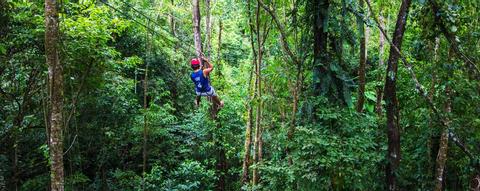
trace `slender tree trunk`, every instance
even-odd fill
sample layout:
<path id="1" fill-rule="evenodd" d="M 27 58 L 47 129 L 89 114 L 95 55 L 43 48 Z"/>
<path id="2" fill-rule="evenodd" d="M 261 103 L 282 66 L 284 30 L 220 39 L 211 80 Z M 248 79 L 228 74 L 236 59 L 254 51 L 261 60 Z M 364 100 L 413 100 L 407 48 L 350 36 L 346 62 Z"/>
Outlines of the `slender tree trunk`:
<path id="1" fill-rule="evenodd" d="M 439 142 L 439 147 L 436 160 L 435 187 L 434 191 L 440 191 L 444 190 L 445 182 L 445 169 L 447 159 L 448 145 L 449 140 L 448 139 L 448 129 L 443 127 L 442 127 L 442 131 L 441 136 Z M 444 112 L 448 114 L 451 113 L 452 106 L 451 97 L 450 77 L 451 77 L 453 73 L 449 66 L 447 69 L 448 74 L 443 82 L 446 83 L 445 90 L 445 94 L 447 98 L 445 103 Z M 449 57 L 449 63 L 453 62 L 451 56 L 453 53 L 453 48 L 450 48 Z M 445 120 L 447 127 L 451 123 L 447 116 L 447 119 Z"/>
<path id="2" fill-rule="evenodd" d="M 149 106 L 148 93 L 148 72 L 150 47 L 148 31 L 146 34 L 146 48 L 147 50 L 145 62 L 146 62 L 144 78 L 143 85 L 144 85 L 143 100 L 144 114 L 143 119 L 144 117 L 143 138 L 143 153 L 142 174 L 142 188 L 145 189 L 144 184 L 144 180 L 143 180 L 146 173 L 148 156 L 147 146 L 148 136 L 148 125 L 147 110 Z"/>
<path id="3" fill-rule="evenodd" d="M 18 165 L 18 143 L 17 132 L 14 132 L 14 146 L 13 144 L 14 150 L 13 167 L 12 166 L 13 173 L 13 177 L 12 177 L 14 184 L 15 191 L 16 191 L 20 190 L 18 188 L 19 177 L 18 179 L 19 174 Z"/>
<path id="4" fill-rule="evenodd" d="M 327 26 L 323 23 L 326 23 L 328 18 L 328 11 L 330 3 L 329 0 L 313 0 L 313 7 L 314 17 L 312 27 L 313 25 L 314 45 L 314 60 L 313 58 L 314 66 L 313 77 L 314 89 L 314 93 L 317 97 L 321 92 L 321 88 L 320 75 L 328 75 L 327 71 L 325 67 L 328 65 L 329 61 L 327 50 L 327 46 L 328 30 L 324 27 Z"/>
<path id="5" fill-rule="evenodd" d="M 256 83 L 252 83 L 253 70 L 253 66 L 250 74 L 249 81 L 249 90 L 248 92 L 249 94 L 247 102 L 247 118 L 248 116 L 247 123 L 245 136 L 244 153 L 245 151 L 242 167 L 242 184 L 247 184 L 249 180 L 249 175 L 250 157 L 251 143 L 252 137 L 253 115 L 253 106 L 252 108 L 253 103 L 252 103 L 255 98 L 253 95 L 256 88 Z M 256 64 L 256 58 L 252 59 L 252 65 Z M 253 46 L 252 49 L 254 49 Z"/>
<path id="6" fill-rule="evenodd" d="M 201 32 L 200 25 L 201 17 L 199 7 L 199 0 L 192 0 L 192 1 L 193 8 L 192 6 L 193 23 L 194 41 L 195 47 L 196 55 L 199 59 L 202 55 L 202 49 Z M 201 65 L 202 64 L 203 64 L 201 60 L 200 58 Z"/>
<path id="7" fill-rule="evenodd" d="M 169 17 L 170 21 L 171 33 L 175 38 L 176 36 L 176 23 L 173 15 L 173 11 L 169 14 L 171 14 Z M 174 0 L 171 0 L 171 5 L 174 6 L 175 6 L 175 4 Z"/>
<path id="8" fill-rule="evenodd" d="M 356 109 L 357 112 L 363 112 L 363 108 L 365 99 L 365 69 L 367 57 L 366 43 L 366 33 L 362 17 L 358 17 L 357 20 L 359 30 L 360 40 L 360 54 L 358 74 L 359 76 L 358 100 L 357 102 Z M 359 6 L 363 13 L 366 13 L 366 11 L 363 11 L 364 7 L 364 0 L 359 0 Z"/>
<path id="9" fill-rule="evenodd" d="M 397 186 L 396 176 L 400 161 L 401 156 L 400 149 L 400 135 L 398 102 L 396 94 L 396 83 L 397 77 L 398 61 L 400 56 L 399 52 L 395 51 L 391 46 L 387 69 L 386 77 L 385 90 L 384 88 L 386 105 L 387 123 L 388 152 L 387 159 L 386 176 L 387 188 L 392 191 L 398 189 Z M 400 51 L 407 21 L 408 11 L 411 4 L 411 0 L 403 0 L 397 17 L 397 20 L 393 36 L 393 45 L 397 47 Z"/>
<path id="10" fill-rule="evenodd" d="M 173 37 L 177 37 L 176 28 L 177 28 L 177 24 L 174 17 L 174 11 L 171 11 L 170 16 L 169 15 L 170 21 L 171 33 Z M 177 51 L 179 46 L 178 43 L 175 43 L 175 52 Z M 174 0 L 171 0 L 171 6 L 176 7 Z"/>
<path id="11" fill-rule="evenodd" d="M 428 174 L 434 176 L 435 176 L 435 170 L 436 172 L 435 163 L 438 152 L 438 140 L 441 138 L 434 134 L 430 137 L 428 144 L 429 151 L 428 156 L 430 157 L 429 164 L 429 170 Z M 433 65 L 435 68 L 432 68 L 432 80 L 430 88 L 428 95 L 428 99 L 433 100 L 434 98 L 435 93 L 436 89 L 435 87 L 437 82 L 437 73 L 435 69 L 436 67 L 434 66 L 438 65 L 438 50 L 440 43 L 440 38 L 437 36 L 435 39 L 435 43 L 433 49 L 433 54 L 434 52 L 433 59 Z M 435 115 L 432 113 L 430 113 L 429 128 L 433 129 L 434 127 L 435 129 Z"/>
<path id="12" fill-rule="evenodd" d="M 297 68 L 296 75 L 295 84 L 292 91 L 293 95 L 293 100 L 291 118 L 289 129 L 287 134 L 287 138 L 289 142 L 293 142 L 295 130 L 296 130 L 296 116 L 298 108 L 298 105 L 301 88 L 302 81 L 301 76 L 302 78 L 302 64 L 303 63 L 299 62 L 294 64 L 296 64 L 296 70 Z M 292 21 L 294 26 L 296 27 L 294 29 L 295 49 L 298 49 L 298 44 L 299 44 L 297 36 L 298 30 L 297 31 L 298 25 L 297 12 L 294 12 L 292 16 L 293 17 Z M 287 156 L 287 160 L 289 165 L 293 165 L 293 161 L 290 151 L 291 153 L 291 149 L 288 145 L 285 150 L 285 152 Z M 293 4 L 293 6 L 292 10 L 297 10 L 297 4 L 296 0 Z M 284 114 L 282 114 L 282 118 L 284 118 Z"/>
<path id="13" fill-rule="evenodd" d="M 262 38 L 261 32 L 260 30 L 261 26 L 260 21 L 260 16 L 261 12 L 260 7 L 257 0 L 256 17 L 256 25 L 257 47 L 257 60 L 255 69 L 256 77 L 256 98 L 257 102 L 256 107 L 255 135 L 255 140 L 254 145 L 255 149 L 254 158 L 254 162 L 257 166 L 261 163 L 263 154 L 262 147 L 262 128 L 261 124 L 262 118 L 262 108 L 263 104 L 262 93 L 262 89 L 261 66 L 263 54 L 263 49 L 262 45 L 265 37 Z M 260 179 L 260 176 L 258 172 L 258 167 L 253 170 L 253 185 L 257 185 Z"/>
<path id="14" fill-rule="evenodd" d="M 444 181 L 445 175 L 445 167 L 447 158 L 448 144 L 448 133 L 446 129 L 441 133 L 439 148 L 436 163 L 435 182 L 435 191 L 440 191 L 444 190 L 444 186 L 445 180 Z"/>
<path id="15" fill-rule="evenodd" d="M 217 71 L 219 76 L 221 77 L 222 75 L 222 71 L 223 65 L 221 61 L 222 61 L 221 49 L 222 43 L 222 36 L 223 24 L 221 19 L 219 19 L 219 30 L 218 39 L 217 56 L 218 67 Z"/>
<path id="16" fill-rule="evenodd" d="M 206 34 L 206 55 L 210 60 L 211 54 L 211 23 L 212 25 L 211 19 L 210 0 L 205 0 L 206 15 L 205 20 L 206 18 L 206 24 L 205 28 Z"/>
<path id="17" fill-rule="evenodd" d="M 385 39 L 384 35 L 380 32 L 379 37 L 379 64 L 378 69 L 379 67 L 379 71 L 384 68 L 384 59 L 383 61 L 384 49 Z M 383 91 L 381 87 L 382 86 L 377 86 L 376 90 L 377 94 L 376 103 L 376 112 L 378 116 L 381 116 L 382 112 L 382 99 Z M 381 28 L 385 28 L 384 22 L 384 18 L 381 10 L 379 17 L 379 23 Z M 378 81 L 381 81 L 382 77 L 381 73 L 379 72 L 378 77 L 377 76 Z"/>
<path id="18" fill-rule="evenodd" d="M 63 154 L 63 115 L 62 117 L 63 109 L 63 97 L 64 93 L 63 74 L 63 67 L 60 62 L 58 54 L 59 39 L 59 31 L 58 14 L 56 6 L 56 0 L 45 0 L 45 41 L 46 63 L 48 64 L 48 68 L 50 88 L 50 104 L 51 102 L 50 128 L 51 132 L 49 142 L 50 150 L 49 148 L 51 167 L 51 191 L 64 191 L 64 177 Z"/>
<path id="19" fill-rule="evenodd" d="M 245 152 L 242 167 L 242 172 L 243 170 L 242 177 L 242 182 L 243 184 L 247 184 L 249 180 L 249 175 L 250 157 L 251 141 L 252 137 L 251 133 L 253 122 L 253 117 L 251 100 L 249 100 L 247 112 L 248 117 L 247 122 L 245 137 L 244 152 Z"/>
<path id="20" fill-rule="evenodd" d="M 243 172 L 242 175 L 242 184 L 247 184 L 250 179 L 249 174 L 249 167 L 251 162 L 250 160 L 251 142 L 252 138 L 253 114 L 253 101 L 255 98 L 256 87 L 257 83 L 252 81 L 254 74 L 254 69 L 256 72 L 256 66 L 257 58 L 255 45 L 254 32 L 255 29 L 251 12 L 251 0 L 247 0 L 247 6 L 248 22 L 250 30 L 250 40 L 252 51 L 253 58 L 252 59 L 252 67 L 249 79 L 249 94 L 247 102 L 248 106 L 247 112 L 247 116 L 248 116 L 245 136 L 244 153 L 245 151 L 242 167 Z M 256 80 L 256 73 L 255 78 Z"/>

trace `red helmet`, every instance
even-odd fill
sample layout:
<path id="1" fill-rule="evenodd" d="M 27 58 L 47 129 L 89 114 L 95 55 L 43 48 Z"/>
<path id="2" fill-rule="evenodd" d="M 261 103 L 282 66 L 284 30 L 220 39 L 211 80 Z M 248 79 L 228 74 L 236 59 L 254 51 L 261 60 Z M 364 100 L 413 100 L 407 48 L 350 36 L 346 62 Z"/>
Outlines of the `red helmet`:
<path id="1" fill-rule="evenodd" d="M 195 58 L 194 57 L 191 61 L 191 65 L 192 67 L 200 64 L 200 63 L 199 59 Z"/>

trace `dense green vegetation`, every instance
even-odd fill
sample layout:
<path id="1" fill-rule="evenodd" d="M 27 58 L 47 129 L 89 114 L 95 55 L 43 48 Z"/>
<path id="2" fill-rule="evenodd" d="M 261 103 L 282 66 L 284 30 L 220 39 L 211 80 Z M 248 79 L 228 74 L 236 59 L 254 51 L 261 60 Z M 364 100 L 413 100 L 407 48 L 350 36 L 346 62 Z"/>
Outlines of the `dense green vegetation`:
<path id="1" fill-rule="evenodd" d="M 196 56 L 193 37 L 192 6 L 192 0 L 62 0 L 53 4 L 58 10 L 58 41 L 50 41 L 44 1 L 16 0 L 0 0 L 0 190 L 62 190 L 50 185 L 55 179 L 54 167 L 63 167 L 64 190 L 466 190 L 480 187 L 480 1 L 462 0 L 399 0 L 299 0 L 285 1 L 263 0 L 199 0 L 200 8 L 203 52 L 215 66 L 210 81 L 226 105 L 212 118 L 212 104 L 203 98 L 200 107 L 194 108 L 195 90 L 190 78 L 190 60 Z M 55 132 L 54 94 L 58 89 L 51 77 L 56 75 L 47 59 L 51 49 L 47 42 L 54 42 L 63 71 L 61 137 L 63 144 L 63 165 L 56 166 L 51 137 Z M 401 31 L 402 18 L 406 31 Z"/>

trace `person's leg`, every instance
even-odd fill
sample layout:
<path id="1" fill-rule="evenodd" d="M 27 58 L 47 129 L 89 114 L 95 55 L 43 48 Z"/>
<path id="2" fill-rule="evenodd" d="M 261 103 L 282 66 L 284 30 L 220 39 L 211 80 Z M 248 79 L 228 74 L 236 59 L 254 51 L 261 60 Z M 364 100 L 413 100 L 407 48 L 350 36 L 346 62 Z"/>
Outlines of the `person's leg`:
<path id="1" fill-rule="evenodd" d="M 216 95 L 211 97 L 213 98 L 212 99 L 214 103 L 215 104 L 219 106 L 219 108 L 222 108 L 224 106 L 224 102 L 220 100 L 220 98 Z"/>
<path id="2" fill-rule="evenodd" d="M 195 99 L 195 106 L 198 107 L 200 105 L 201 97 L 200 95 L 197 95 Z"/>
<path id="3" fill-rule="evenodd" d="M 216 92 L 213 87 L 214 86 L 212 86 L 210 91 L 206 93 L 208 94 L 207 95 L 212 99 L 212 102 L 220 108 L 222 108 L 224 104 L 224 102 L 220 100 L 220 99 L 216 93 Z"/>

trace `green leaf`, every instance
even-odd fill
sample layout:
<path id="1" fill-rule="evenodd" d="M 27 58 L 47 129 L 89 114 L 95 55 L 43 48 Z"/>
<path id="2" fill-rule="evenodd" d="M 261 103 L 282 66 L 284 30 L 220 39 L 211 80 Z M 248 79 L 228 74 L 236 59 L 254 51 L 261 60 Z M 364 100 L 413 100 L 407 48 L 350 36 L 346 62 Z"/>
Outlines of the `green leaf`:
<path id="1" fill-rule="evenodd" d="M 451 32 L 456 32 L 457 31 L 457 27 L 455 26 L 451 26 L 450 28 Z"/>
<path id="2" fill-rule="evenodd" d="M 4 45 L 2 44 L 0 44 L 0 55 L 5 55 L 6 53 L 6 49 Z"/>

